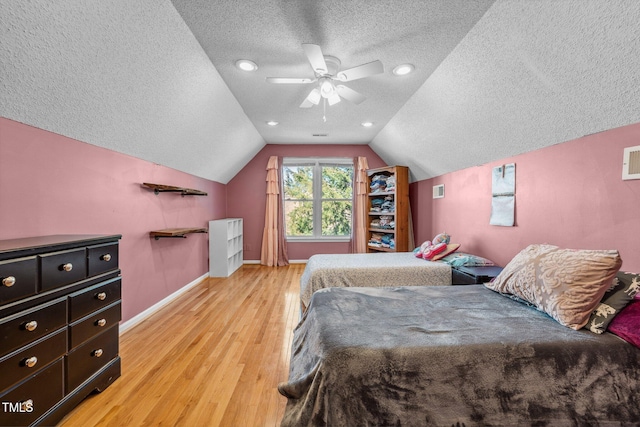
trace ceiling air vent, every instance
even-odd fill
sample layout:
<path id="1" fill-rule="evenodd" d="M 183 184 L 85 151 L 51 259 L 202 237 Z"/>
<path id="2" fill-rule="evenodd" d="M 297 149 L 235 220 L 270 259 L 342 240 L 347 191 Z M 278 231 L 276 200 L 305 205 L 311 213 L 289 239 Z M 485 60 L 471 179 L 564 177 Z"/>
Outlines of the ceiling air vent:
<path id="1" fill-rule="evenodd" d="M 622 179 L 627 180 L 640 179 L 640 146 L 636 146 L 632 147 L 624 148 L 623 167 Z"/>
<path id="2" fill-rule="evenodd" d="M 440 185 L 433 186 L 433 197 L 434 199 L 439 198 L 443 198 L 444 196 L 444 184 L 440 184 Z"/>
<path id="3" fill-rule="evenodd" d="M 313 137 L 326 137 L 329 135 L 327 134 L 323 134 L 319 133 L 317 134 L 312 134 Z"/>

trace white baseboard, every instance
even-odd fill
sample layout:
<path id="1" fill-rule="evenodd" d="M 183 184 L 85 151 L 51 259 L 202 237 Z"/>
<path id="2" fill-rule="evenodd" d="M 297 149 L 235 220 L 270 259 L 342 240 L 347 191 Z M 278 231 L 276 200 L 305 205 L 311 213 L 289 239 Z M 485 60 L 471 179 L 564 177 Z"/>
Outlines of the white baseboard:
<path id="1" fill-rule="evenodd" d="M 209 273 L 208 272 L 176 291 L 132 318 L 120 324 L 119 329 L 120 336 L 129 329 L 141 322 L 174 300 L 188 290 L 209 277 Z"/>

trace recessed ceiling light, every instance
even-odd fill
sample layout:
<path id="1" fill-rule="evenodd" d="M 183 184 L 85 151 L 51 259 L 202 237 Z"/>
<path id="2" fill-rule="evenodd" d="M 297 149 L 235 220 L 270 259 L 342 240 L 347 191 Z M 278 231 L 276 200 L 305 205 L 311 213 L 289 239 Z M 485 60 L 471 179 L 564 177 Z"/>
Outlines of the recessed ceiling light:
<path id="1" fill-rule="evenodd" d="M 369 127 L 373 126 L 373 122 L 364 122 L 360 124 L 364 127 Z"/>
<path id="2" fill-rule="evenodd" d="M 412 72 L 415 68 L 412 64 L 403 64 L 396 66 L 393 70 L 393 74 L 397 75 L 399 76 L 408 74 Z"/>
<path id="3" fill-rule="evenodd" d="M 276 121 L 267 121 L 266 123 L 270 126 L 276 126 L 280 123 Z"/>
<path id="4" fill-rule="evenodd" d="M 256 63 L 252 61 L 244 59 L 239 59 L 241 60 L 237 60 L 235 64 L 238 69 L 245 71 L 255 71 L 259 68 L 258 67 Z"/>

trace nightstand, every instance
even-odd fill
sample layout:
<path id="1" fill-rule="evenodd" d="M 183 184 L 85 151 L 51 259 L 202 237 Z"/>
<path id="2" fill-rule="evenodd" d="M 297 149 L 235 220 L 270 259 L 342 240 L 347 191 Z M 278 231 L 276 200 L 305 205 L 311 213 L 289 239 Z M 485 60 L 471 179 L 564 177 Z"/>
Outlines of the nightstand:
<path id="1" fill-rule="evenodd" d="M 470 267 L 452 267 L 452 284 L 455 285 L 478 284 L 489 282 L 499 274 L 503 269 L 502 267 L 494 266 Z"/>

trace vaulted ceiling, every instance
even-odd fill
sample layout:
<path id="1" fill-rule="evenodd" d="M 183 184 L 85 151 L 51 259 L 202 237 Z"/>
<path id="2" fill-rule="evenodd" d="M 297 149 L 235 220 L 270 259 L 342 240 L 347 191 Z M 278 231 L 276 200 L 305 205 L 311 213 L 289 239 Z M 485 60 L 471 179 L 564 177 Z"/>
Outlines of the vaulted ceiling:
<path id="1" fill-rule="evenodd" d="M 368 144 L 420 87 L 467 34 L 495 0 L 441 0 L 435 1 L 409 0 L 400 2 L 359 0 L 301 1 L 262 0 L 238 2 L 223 0 L 171 0 L 251 121 L 267 143 L 303 144 L 307 143 Z M 269 77 L 315 78 L 314 72 L 303 49 L 302 43 L 318 44 L 323 54 L 339 58 L 342 70 L 379 60 L 383 64 L 384 72 L 343 84 L 365 96 L 367 100 L 357 105 L 345 100 L 325 109 L 323 103 L 308 109 L 298 107 L 319 83 L 274 85 L 265 80 Z M 249 59 L 258 64 L 257 72 L 248 73 L 240 70 L 234 65 L 238 59 Z M 405 62 L 415 66 L 415 72 L 405 76 L 395 76 L 391 69 Z M 280 122 L 275 128 L 266 124 L 271 120 Z M 364 122 L 373 122 L 369 129 L 360 125 Z"/>
<path id="2" fill-rule="evenodd" d="M 415 181 L 541 148 L 585 135 L 640 121 L 640 3 L 635 0 L 404 0 L 299 0 L 163 0 L 64 2 L 33 0 L 29 2 L 3 2 L 0 17 L 0 115 L 90 143 L 226 184 L 266 144 L 367 144 L 389 164 L 409 165 Z M 357 105 L 346 100 L 331 106 L 298 107 L 316 84 L 268 84 L 266 77 L 314 78 L 314 73 L 303 48 L 304 42 L 318 45 L 324 54 L 339 58 L 343 70 L 379 59 L 385 71 L 362 79 L 341 83 L 367 97 Z M 244 72 L 234 66 L 237 59 L 249 59 L 259 64 L 256 72 Z M 391 70 L 403 62 L 415 65 L 414 73 L 396 77 Z M 280 123 L 272 128 L 265 123 L 270 119 Z M 369 129 L 360 125 L 367 120 L 374 123 Z"/>

